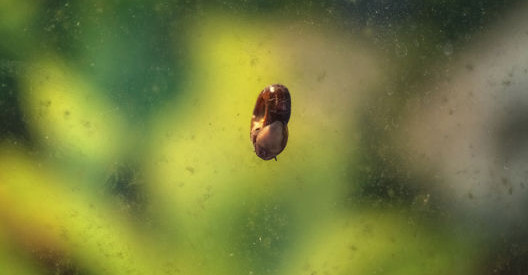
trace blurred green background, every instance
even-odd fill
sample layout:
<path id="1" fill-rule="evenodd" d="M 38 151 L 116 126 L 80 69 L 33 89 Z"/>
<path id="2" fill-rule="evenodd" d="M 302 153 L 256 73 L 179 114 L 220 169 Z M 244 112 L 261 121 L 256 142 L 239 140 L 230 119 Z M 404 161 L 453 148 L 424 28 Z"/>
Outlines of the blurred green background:
<path id="1" fill-rule="evenodd" d="M 522 1 L 403 0 L 279 1 L 64 1 L 0 0 L 0 274 L 528 274 L 527 209 L 528 160 L 528 52 L 528 6 Z M 257 95 L 266 85 L 282 83 L 291 91 L 292 105 L 288 145 L 277 161 L 263 161 L 254 154 L 249 137 L 249 124 Z"/>

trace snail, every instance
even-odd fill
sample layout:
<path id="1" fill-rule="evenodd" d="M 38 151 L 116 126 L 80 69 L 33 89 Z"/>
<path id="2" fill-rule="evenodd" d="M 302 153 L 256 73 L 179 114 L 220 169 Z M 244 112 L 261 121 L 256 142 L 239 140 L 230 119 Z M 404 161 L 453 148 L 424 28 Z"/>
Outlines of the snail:
<path id="1" fill-rule="evenodd" d="M 253 144 L 256 155 L 264 160 L 276 159 L 276 156 L 282 152 L 286 146 L 288 138 L 288 130 L 287 123 L 289 122 L 291 111 L 291 99 L 289 91 L 284 85 L 278 84 L 272 84 L 261 91 L 257 99 L 251 120 L 250 137 Z"/>

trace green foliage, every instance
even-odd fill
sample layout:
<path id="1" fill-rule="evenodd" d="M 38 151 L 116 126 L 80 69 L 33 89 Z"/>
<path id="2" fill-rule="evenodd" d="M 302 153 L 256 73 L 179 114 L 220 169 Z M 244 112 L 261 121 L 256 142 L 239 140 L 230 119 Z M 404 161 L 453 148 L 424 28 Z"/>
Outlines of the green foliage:
<path id="1" fill-rule="evenodd" d="M 421 7 L 437 7 L 438 1 L 425 4 L 403 0 L 425 24 L 414 33 L 378 31 L 386 24 L 372 9 L 385 1 L 325 1 L 316 4 L 311 1 L 220 1 L 207 5 L 201 1 L 143 1 L 47 2 L 7 0 L 0 11 L 0 35 L 11 38 L 0 41 L 0 270 L 12 274 L 463 274 L 478 273 L 480 237 L 464 230 L 459 236 L 448 234 L 460 228 L 462 221 L 440 217 L 430 209 L 429 195 L 409 184 L 403 172 L 384 166 L 393 151 L 380 147 L 381 122 L 364 118 L 372 108 L 364 104 L 372 91 L 388 87 L 404 74 L 393 69 L 398 65 L 413 67 L 410 79 L 443 54 L 435 54 L 424 62 L 420 57 L 435 52 L 435 44 L 475 30 L 475 25 L 461 31 L 452 21 L 465 22 L 460 16 L 447 13 L 449 7 L 462 5 L 478 22 L 474 7 L 457 1 L 442 2 L 441 15 L 449 15 L 447 24 L 437 27 L 442 16 Z M 271 83 L 284 83 L 292 92 L 292 113 L 288 145 L 277 161 L 262 161 L 254 155 L 249 138 L 250 117 L 258 92 Z M 424 37 L 405 61 L 394 61 L 402 52 L 387 51 L 379 43 L 398 36 L 408 46 L 417 33 Z M 385 19 L 408 27 L 410 20 L 395 13 Z M 450 33 L 438 38 L 434 31 L 439 29 Z M 403 81 L 394 89 L 401 90 L 409 82 Z M 392 102 L 383 106 L 397 107 L 402 101 Z M 381 41 L 372 33 L 382 33 Z M 374 109 L 387 115 L 391 111 Z"/>

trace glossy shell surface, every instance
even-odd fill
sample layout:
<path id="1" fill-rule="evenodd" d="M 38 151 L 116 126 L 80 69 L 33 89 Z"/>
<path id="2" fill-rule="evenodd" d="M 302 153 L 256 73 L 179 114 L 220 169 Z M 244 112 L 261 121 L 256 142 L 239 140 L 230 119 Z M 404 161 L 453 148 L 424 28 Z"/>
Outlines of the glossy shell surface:
<path id="1" fill-rule="evenodd" d="M 261 91 L 257 99 L 251 121 L 250 138 L 253 144 L 256 155 L 265 160 L 269 160 L 274 158 L 283 151 L 286 146 L 288 138 L 288 129 L 287 125 L 289 121 L 291 113 L 291 99 L 289 91 L 284 85 L 278 84 L 272 84 Z"/>

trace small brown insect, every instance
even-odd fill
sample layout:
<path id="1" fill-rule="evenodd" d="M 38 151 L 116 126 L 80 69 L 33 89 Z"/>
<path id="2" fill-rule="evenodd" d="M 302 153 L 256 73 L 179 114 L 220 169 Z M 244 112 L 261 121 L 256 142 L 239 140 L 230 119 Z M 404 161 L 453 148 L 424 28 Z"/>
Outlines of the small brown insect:
<path id="1" fill-rule="evenodd" d="M 250 137 L 257 155 L 264 160 L 269 160 L 273 158 L 276 160 L 276 156 L 283 151 L 286 146 L 288 138 L 288 131 L 287 124 L 289 120 L 291 112 L 291 100 L 289 92 L 287 88 L 280 84 L 274 84 L 265 88 L 258 96 L 251 121 L 251 126 Z"/>

